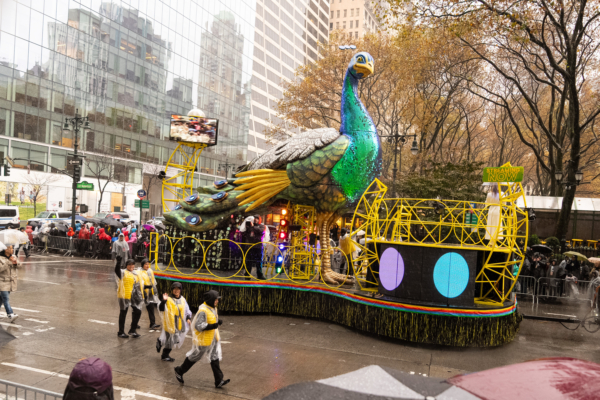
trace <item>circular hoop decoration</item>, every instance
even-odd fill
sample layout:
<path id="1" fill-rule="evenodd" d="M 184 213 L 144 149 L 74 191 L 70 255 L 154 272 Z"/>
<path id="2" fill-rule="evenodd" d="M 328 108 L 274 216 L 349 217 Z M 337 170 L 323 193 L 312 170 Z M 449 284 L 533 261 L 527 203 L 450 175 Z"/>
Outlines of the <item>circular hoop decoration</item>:
<path id="1" fill-rule="evenodd" d="M 186 217 L 185 220 L 188 225 L 195 226 L 201 223 L 202 221 L 202 220 L 199 215 L 193 214 Z"/>
<path id="2" fill-rule="evenodd" d="M 228 193 L 223 191 L 220 192 L 215 194 L 211 196 L 211 200 L 212 200 L 215 202 L 221 202 L 227 198 L 228 197 Z"/>
<path id="3" fill-rule="evenodd" d="M 177 204 L 174 209 L 174 210 L 178 210 L 182 209 L 182 206 L 179 204 Z"/>
<path id="4" fill-rule="evenodd" d="M 186 203 L 191 205 L 195 203 L 199 200 L 199 195 L 197 194 L 193 194 L 193 195 L 186 197 L 184 200 Z"/>
<path id="5" fill-rule="evenodd" d="M 214 181 L 213 184 L 215 188 L 219 189 L 224 187 L 227 186 L 228 182 L 225 178 L 224 180 L 222 180 Z"/>

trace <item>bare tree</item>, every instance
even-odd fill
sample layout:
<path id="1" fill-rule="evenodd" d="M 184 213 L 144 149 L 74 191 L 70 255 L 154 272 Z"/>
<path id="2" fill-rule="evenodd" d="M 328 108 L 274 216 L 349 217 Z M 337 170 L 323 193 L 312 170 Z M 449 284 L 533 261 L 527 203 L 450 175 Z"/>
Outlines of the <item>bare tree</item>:
<path id="1" fill-rule="evenodd" d="M 48 186 L 60 180 L 60 176 L 52 174 L 49 174 L 32 172 L 32 173 L 25 176 L 25 179 L 28 185 L 31 192 L 33 192 L 33 197 L 34 215 L 37 215 L 37 203 L 43 195 L 47 194 Z"/>
<path id="2" fill-rule="evenodd" d="M 107 156 L 87 154 L 85 159 L 86 171 L 86 175 L 96 179 L 98 188 L 100 195 L 98 202 L 98 212 L 100 209 L 102 200 L 106 189 L 109 183 L 119 183 L 121 179 L 119 170 L 124 165 L 124 161 Z"/>
<path id="3" fill-rule="evenodd" d="M 151 189 L 162 184 L 162 180 L 158 177 L 159 172 L 163 171 L 164 167 L 160 165 L 152 164 L 148 168 L 143 174 L 147 177 L 146 184 L 142 178 L 142 185 L 147 193 L 148 200 L 150 200 Z"/>

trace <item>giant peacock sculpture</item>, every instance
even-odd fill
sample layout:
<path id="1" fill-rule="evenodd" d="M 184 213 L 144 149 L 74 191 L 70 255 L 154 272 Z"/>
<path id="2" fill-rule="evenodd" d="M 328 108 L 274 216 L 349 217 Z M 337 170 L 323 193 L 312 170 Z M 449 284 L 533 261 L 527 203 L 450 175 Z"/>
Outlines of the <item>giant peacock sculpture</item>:
<path id="1" fill-rule="evenodd" d="M 322 128 L 307 131 L 279 144 L 252 161 L 236 174 L 236 178 L 227 181 L 215 182 L 214 187 L 198 187 L 198 194 L 181 201 L 175 210 L 165 214 L 165 220 L 186 231 L 199 232 L 214 229 L 231 215 L 253 210 L 259 212 L 278 200 L 287 200 L 293 203 L 314 206 L 317 212 L 317 225 L 321 239 L 329 237 L 329 227 L 341 214 L 355 205 L 372 181 L 379 175 L 381 167 L 381 147 L 375 126 L 367 110 L 360 100 L 357 89 L 358 80 L 366 78 L 373 73 L 374 61 L 371 55 L 365 52 L 360 52 L 352 57 L 346 72 L 342 88 L 341 109 L 341 126 L 339 131 L 333 128 Z M 322 276 L 327 283 L 342 282 L 347 278 L 330 270 L 329 240 L 321 240 Z"/>

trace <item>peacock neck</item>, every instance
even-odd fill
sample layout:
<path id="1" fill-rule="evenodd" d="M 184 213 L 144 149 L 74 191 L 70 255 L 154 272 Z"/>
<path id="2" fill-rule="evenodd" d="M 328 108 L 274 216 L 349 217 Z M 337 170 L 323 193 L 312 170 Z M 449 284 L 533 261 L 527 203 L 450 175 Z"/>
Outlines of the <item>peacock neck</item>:
<path id="1" fill-rule="evenodd" d="M 344 79 L 341 100 L 341 123 L 340 132 L 354 138 L 369 133 L 376 133 L 376 128 L 366 108 L 361 101 L 358 94 L 358 79 L 353 76 L 349 68 Z"/>
<path id="2" fill-rule="evenodd" d="M 381 168 L 381 147 L 375 126 L 367 110 L 358 97 L 357 84 L 357 79 L 348 71 L 344 80 L 342 95 L 341 116 L 341 125 L 340 132 L 351 138 L 347 149 L 342 157 L 334 167 L 332 171 L 332 178 L 343 194 L 347 205 L 351 205 L 357 202 L 374 179 L 379 176 Z"/>

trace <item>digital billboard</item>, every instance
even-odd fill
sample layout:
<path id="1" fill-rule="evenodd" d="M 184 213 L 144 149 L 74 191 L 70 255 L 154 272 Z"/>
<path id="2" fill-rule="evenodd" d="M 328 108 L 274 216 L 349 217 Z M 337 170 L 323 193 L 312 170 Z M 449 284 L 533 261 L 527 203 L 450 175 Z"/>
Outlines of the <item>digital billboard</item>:
<path id="1" fill-rule="evenodd" d="M 194 143 L 204 143 L 208 146 L 214 146 L 217 144 L 218 134 L 218 120 L 204 117 L 196 117 L 180 115 L 171 115 L 170 140 Z"/>

